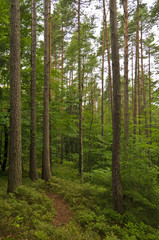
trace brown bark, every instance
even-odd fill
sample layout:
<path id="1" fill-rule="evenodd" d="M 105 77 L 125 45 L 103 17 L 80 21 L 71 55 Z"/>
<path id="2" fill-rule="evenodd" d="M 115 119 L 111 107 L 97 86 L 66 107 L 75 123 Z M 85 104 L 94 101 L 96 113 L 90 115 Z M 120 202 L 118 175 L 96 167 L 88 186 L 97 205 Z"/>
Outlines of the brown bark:
<path id="1" fill-rule="evenodd" d="M 64 56 L 64 37 L 62 36 L 63 37 L 62 42 L 62 46 L 61 61 L 61 117 L 63 120 L 63 90 L 64 92 L 63 87 L 63 72 Z M 64 149 L 63 144 L 64 144 L 63 137 L 63 131 L 62 129 L 61 136 L 61 163 L 63 163 L 63 153 Z M 62 28 L 62 35 L 64 35 L 63 30 L 63 25 Z"/>
<path id="2" fill-rule="evenodd" d="M 148 131 L 147 120 L 146 105 L 146 99 L 145 90 L 145 86 L 144 71 L 143 56 L 143 40 L 142 25 L 142 21 L 141 23 L 141 78 L 142 82 L 143 98 L 143 103 L 144 107 L 143 105 L 144 109 L 143 109 L 145 120 L 145 134 L 148 139 Z"/>
<path id="3" fill-rule="evenodd" d="M 80 19 L 80 12 L 81 2 L 82 1 L 78 0 L 78 75 L 79 91 L 79 172 L 82 180 L 83 178 L 83 147 L 82 130 L 82 85 L 81 68 L 81 41 L 80 30 L 81 26 Z"/>
<path id="4" fill-rule="evenodd" d="M 141 91 L 140 76 L 139 61 L 139 55 L 138 57 L 138 71 L 137 69 L 138 73 L 138 80 L 137 78 L 138 82 L 137 80 L 138 84 L 138 123 L 139 135 L 141 135 Z"/>
<path id="5" fill-rule="evenodd" d="M 31 75 L 31 134 L 30 153 L 30 160 L 29 173 L 29 177 L 33 180 L 37 180 L 38 177 L 36 169 L 36 1 L 34 0 L 32 0 L 32 34 L 31 59 L 31 66 L 32 70 Z"/>
<path id="6" fill-rule="evenodd" d="M 91 167 L 92 169 L 91 164 L 91 133 L 93 124 L 94 112 L 94 98 L 93 94 L 94 96 L 93 91 L 93 85 L 92 87 L 93 83 L 91 78 L 91 119 L 89 131 L 89 144 L 88 159 L 88 163 L 89 169 L 91 172 Z"/>
<path id="7" fill-rule="evenodd" d="M 109 99 L 111 106 L 111 112 L 113 107 L 112 96 L 112 80 L 111 69 L 110 54 L 109 40 L 108 35 L 107 19 L 107 17 L 105 7 L 105 0 L 103 0 L 104 17 L 105 26 L 105 30 L 106 44 L 107 53 L 108 67 L 109 78 L 108 87 Z"/>
<path id="8" fill-rule="evenodd" d="M 49 100 L 52 101 L 53 99 L 53 92 L 52 88 L 51 75 L 51 0 L 49 0 L 49 73 L 50 85 L 49 92 L 50 90 L 49 95 Z M 49 140 L 50 156 L 50 167 L 52 170 L 52 151 L 51 144 L 52 140 L 51 133 L 51 116 L 49 116 Z"/>
<path id="9" fill-rule="evenodd" d="M 103 110 L 104 100 L 104 62 L 105 58 L 104 60 L 105 56 L 105 31 L 104 16 L 104 12 L 103 14 L 103 32 L 102 47 L 102 92 L 101 107 L 101 134 L 103 138 L 104 134 L 104 114 Z"/>
<path id="10" fill-rule="evenodd" d="M 22 171 L 21 148 L 21 96 L 20 73 L 20 5 L 19 0 L 11 0 L 11 7 L 10 11 L 11 15 L 10 20 L 10 26 L 11 30 L 10 35 L 10 142 L 9 161 L 9 165 L 8 186 L 8 192 L 13 192 L 15 188 L 22 184 Z"/>
<path id="11" fill-rule="evenodd" d="M 121 104 L 120 83 L 120 78 L 119 57 L 119 50 L 118 41 L 117 20 L 117 15 L 116 0 L 111 0 L 110 3 L 110 17 L 111 33 L 111 37 L 112 59 L 113 81 L 113 114 L 112 119 L 113 119 L 112 123 L 113 127 L 113 136 L 112 157 L 112 186 L 113 202 L 115 211 L 116 211 L 121 214 L 122 212 L 122 193 L 121 189 L 120 168 L 120 146 L 121 124 Z"/>
<path id="12" fill-rule="evenodd" d="M 133 45 L 132 43 L 132 117 L 134 120 L 134 77 L 133 72 L 134 70 L 133 71 L 134 65 L 134 61 L 133 57 L 134 59 Z"/>
<path id="13" fill-rule="evenodd" d="M 127 0 L 124 0 L 124 134 L 125 146 L 125 150 L 127 149 L 129 136 L 129 108 L 128 91 L 128 15 L 127 4 Z M 126 154 L 127 156 L 127 153 Z"/>
<path id="14" fill-rule="evenodd" d="M 49 0 L 49 71 L 50 85 L 51 85 L 51 0 Z M 51 86 L 50 88 L 50 102 L 53 98 L 53 92 Z"/>
<path id="15" fill-rule="evenodd" d="M 50 83 L 49 78 L 49 0 L 45 0 L 44 3 L 44 103 L 43 122 L 43 150 L 42 169 L 42 179 L 46 180 L 46 181 L 50 179 L 51 175 L 50 160 L 50 146 L 49 142 L 50 137 L 49 132 L 49 81 Z"/>
<path id="16" fill-rule="evenodd" d="M 151 63 L 150 58 L 151 60 L 150 55 L 151 57 L 150 51 L 150 47 L 149 50 L 149 130 L 150 144 L 152 144 L 152 139 L 151 141 L 152 133 L 152 129 L 151 131 L 152 125 L 152 120 L 151 105 Z"/>
<path id="17" fill-rule="evenodd" d="M 134 140 L 134 144 L 136 140 L 137 124 L 137 91 L 138 77 L 139 79 L 138 72 L 139 56 L 139 0 L 137 0 L 137 12 L 136 29 L 136 52 L 135 67 L 135 71 L 134 88 L 134 107 L 133 120 L 134 128 L 133 126 Z"/>
<path id="18" fill-rule="evenodd" d="M 84 120 L 86 120 L 86 107 L 87 93 L 87 86 L 88 80 L 88 76 L 87 74 L 86 81 L 85 90 L 84 103 Z"/>

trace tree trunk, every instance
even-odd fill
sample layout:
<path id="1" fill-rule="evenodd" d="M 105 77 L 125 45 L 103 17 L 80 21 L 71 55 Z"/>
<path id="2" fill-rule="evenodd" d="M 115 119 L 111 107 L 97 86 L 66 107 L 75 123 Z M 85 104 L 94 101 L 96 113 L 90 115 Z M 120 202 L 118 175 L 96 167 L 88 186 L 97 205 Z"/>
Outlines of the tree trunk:
<path id="1" fill-rule="evenodd" d="M 63 121 L 63 91 L 64 93 L 63 86 L 63 72 L 64 56 L 64 42 L 63 25 L 62 28 L 62 38 L 63 36 L 62 42 L 62 46 L 61 61 L 61 118 Z M 63 135 L 63 130 L 62 128 L 61 135 L 61 163 L 63 163 L 63 155 L 64 149 L 63 144 L 64 146 Z"/>
<path id="2" fill-rule="evenodd" d="M 22 184 L 22 167 L 21 150 L 22 152 L 21 145 L 21 96 L 20 73 L 20 5 L 19 0 L 11 0 L 11 5 L 10 30 L 11 28 L 10 37 L 10 143 L 9 160 L 9 164 L 8 187 L 8 192 L 13 192 L 15 188 Z"/>
<path id="3" fill-rule="evenodd" d="M 87 84 L 88 80 L 88 76 L 87 74 L 86 81 L 85 89 L 84 102 L 84 120 L 86 120 L 86 108 L 87 94 Z"/>
<path id="4" fill-rule="evenodd" d="M 121 214 L 122 212 L 122 195 L 121 190 L 120 169 L 120 145 L 121 123 L 121 105 L 120 84 L 120 78 L 119 57 L 119 50 L 118 41 L 117 20 L 117 15 L 116 0 L 111 0 L 110 3 L 110 17 L 111 33 L 111 37 L 112 59 L 113 81 L 113 114 L 112 119 L 113 119 L 112 123 L 113 127 L 113 136 L 112 157 L 112 190 L 114 207 L 115 211 L 116 211 Z"/>
<path id="5" fill-rule="evenodd" d="M 32 0 L 32 34 L 31 59 L 31 66 L 32 70 L 31 77 L 31 134 L 30 153 L 30 158 L 29 177 L 33 180 L 37 180 L 38 177 L 36 167 L 36 1 L 34 0 Z"/>
<path id="6" fill-rule="evenodd" d="M 133 120 L 134 128 L 133 126 L 134 140 L 134 144 L 136 140 L 136 136 L 137 122 L 137 86 L 139 75 L 138 77 L 138 72 L 139 56 L 139 0 L 137 0 L 137 12 L 136 33 L 136 52 L 135 69 L 135 73 L 134 90 L 134 107 Z"/>
<path id="7" fill-rule="evenodd" d="M 152 136 L 152 129 L 151 131 L 152 125 L 152 120 L 151 105 L 151 63 L 150 58 L 151 60 L 150 55 L 151 55 L 150 52 L 150 47 L 149 50 L 149 130 L 150 144 L 151 146 L 152 142 L 151 138 Z"/>
<path id="8" fill-rule="evenodd" d="M 104 114 L 103 110 L 104 100 L 104 62 L 105 58 L 104 60 L 105 52 L 105 30 L 104 11 L 103 12 L 103 32 L 102 47 L 102 92 L 101 107 L 101 135 L 103 138 L 104 134 Z"/>
<path id="9" fill-rule="evenodd" d="M 42 179 L 46 180 L 47 181 L 49 180 L 51 176 L 50 159 L 50 144 L 49 137 L 50 139 L 49 130 L 49 81 L 50 83 L 49 78 L 49 0 L 45 0 L 44 3 L 44 103 L 43 122 L 43 151 L 42 170 Z"/>
<path id="10" fill-rule="evenodd" d="M 144 75 L 144 71 L 143 56 L 143 39 L 142 35 L 143 37 L 142 30 L 142 21 L 141 24 L 141 78 L 142 82 L 143 96 L 144 109 L 143 110 L 145 118 L 145 134 L 148 139 L 148 133 L 147 118 L 146 107 L 146 103 L 145 88 L 145 84 Z"/>
<path id="11" fill-rule="evenodd" d="M 140 76 L 139 61 L 139 55 L 138 58 L 138 80 L 137 78 L 138 82 L 137 80 L 138 84 L 138 123 L 139 135 L 141 135 L 141 91 Z"/>
<path id="12" fill-rule="evenodd" d="M 81 44 L 80 27 L 80 10 L 81 4 L 80 0 L 78 0 L 78 75 L 79 91 L 79 171 L 82 181 L 83 179 L 83 147 L 82 130 L 82 86 L 81 69 Z"/>
<path id="13" fill-rule="evenodd" d="M 103 0 L 104 17 L 105 27 L 106 44 L 107 53 L 108 65 L 109 78 L 108 87 L 109 99 L 111 106 L 111 113 L 112 111 L 113 106 L 112 97 L 112 81 L 111 70 L 110 55 L 109 41 L 108 34 L 107 19 L 107 17 L 105 7 L 105 0 Z"/>
<path id="14" fill-rule="evenodd" d="M 49 0 L 49 74 L 50 84 L 52 87 L 51 78 L 51 0 Z M 52 141 L 51 132 L 51 116 L 49 113 L 49 140 L 50 156 L 50 167 L 52 170 L 52 149 L 51 145 Z M 53 97 L 53 91 L 51 87 L 49 90 L 49 100 L 52 101 Z"/>
<path id="15" fill-rule="evenodd" d="M 93 86 L 92 77 L 91 80 L 91 119 L 89 131 L 89 144 L 88 159 L 88 164 L 89 170 L 90 172 L 92 168 L 91 163 L 91 133 L 93 124 L 94 112 L 94 99 L 93 92 L 93 88 L 92 84 Z"/>
<path id="16" fill-rule="evenodd" d="M 132 119 L 134 119 L 134 76 L 133 72 L 134 70 L 133 71 L 134 65 L 134 56 L 133 43 L 132 45 Z"/>
<path id="17" fill-rule="evenodd" d="M 124 135 L 125 147 L 126 159 L 128 156 L 127 151 L 129 135 L 129 109 L 128 86 L 128 15 L 127 4 L 127 0 L 124 0 Z"/>

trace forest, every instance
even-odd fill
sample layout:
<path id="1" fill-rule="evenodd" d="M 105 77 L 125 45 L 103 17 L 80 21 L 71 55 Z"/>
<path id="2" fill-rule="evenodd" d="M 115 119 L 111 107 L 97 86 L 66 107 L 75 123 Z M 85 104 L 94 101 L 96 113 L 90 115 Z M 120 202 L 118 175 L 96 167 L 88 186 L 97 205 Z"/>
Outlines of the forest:
<path id="1" fill-rule="evenodd" d="M 0 0 L 0 240 L 159 240 L 159 88 L 159 0 L 136 0 L 18 0 Z"/>

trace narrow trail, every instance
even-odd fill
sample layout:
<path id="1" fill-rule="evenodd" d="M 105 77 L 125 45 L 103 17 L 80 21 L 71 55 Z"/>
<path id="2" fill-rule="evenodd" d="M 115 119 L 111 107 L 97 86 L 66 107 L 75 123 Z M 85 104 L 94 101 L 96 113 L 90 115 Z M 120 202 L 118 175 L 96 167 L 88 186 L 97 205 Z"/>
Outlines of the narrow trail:
<path id="1" fill-rule="evenodd" d="M 55 227 L 67 225 L 72 217 L 72 214 L 67 203 L 65 202 L 63 198 L 57 195 L 55 195 L 51 193 L 47 192 L 46 195 L 48 198 L 53 200 L 53 205 L 55 209 L 56 213 L 56 214 L 54 218 L 52 223 Z"/>

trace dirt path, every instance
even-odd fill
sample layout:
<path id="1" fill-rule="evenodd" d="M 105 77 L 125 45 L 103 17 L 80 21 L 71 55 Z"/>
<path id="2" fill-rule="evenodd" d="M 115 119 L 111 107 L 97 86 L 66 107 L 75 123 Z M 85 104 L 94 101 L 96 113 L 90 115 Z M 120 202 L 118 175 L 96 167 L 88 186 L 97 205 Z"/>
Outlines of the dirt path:
<path id="1" fill-rule="evenodd" d="M 53 200 L 53 204 L 56 211 L 56 214 L 53 220 L 53 226 L 58 227 L 58 226 L 62 226 L 68 224 L 70 219 L 71 219 L 72 215 L 72 214 L 67 203 L 62 199 L 63 198 L 57 195 L 55 195 L 51 193 L 46 193 L 46 196 L 51 199 Z"/>

